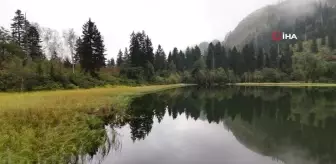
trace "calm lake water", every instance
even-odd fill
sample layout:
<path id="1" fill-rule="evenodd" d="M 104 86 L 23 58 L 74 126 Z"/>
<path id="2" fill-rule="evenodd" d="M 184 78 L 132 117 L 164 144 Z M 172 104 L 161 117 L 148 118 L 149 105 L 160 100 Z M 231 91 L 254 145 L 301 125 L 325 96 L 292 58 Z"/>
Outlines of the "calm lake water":
<path id="1" fill-rule="evenodd" d="M 175 89 L 153 94 L 149 94 L 135 99 L 126 113 L 130 117 L 119 125 L 111 125 L 115 132 L 119 144 L 112 149 L 105 156 L 100 158 L 100 163 L 107 164 L 284 164 L 327 164 L 336 163 L 336 89 L 323 89 L 309 88 L 311 89 L 241 87 L 223 88 L 201 89 L 190 87 L 189 88 Z M 112 130 L 109 125 L 108 132 Z"/>

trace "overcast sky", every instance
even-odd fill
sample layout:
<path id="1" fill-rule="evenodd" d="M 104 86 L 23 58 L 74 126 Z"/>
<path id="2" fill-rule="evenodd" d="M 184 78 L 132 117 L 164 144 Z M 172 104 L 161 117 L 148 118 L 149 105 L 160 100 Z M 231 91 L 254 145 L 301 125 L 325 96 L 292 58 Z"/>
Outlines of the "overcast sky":
<path id="1" fill-rule="evenodd" d="M 210 41 L 214 39 L 223 40 L 227 32 L 234 29 L 239 22 L 241 20 L 250 13 L 259 8 L 268 4 L 272 4 L 279 0 L 1 0 L 0 19 L 0 25 L 9 28 L 12 19 L 16 10 L 20 9 L 27 14 L 27 19 L 31 22 L 37 22 L 43 27 L 48 27 L 57 30 L 61 33 L 62 29 L 74 28 L 77 34 L 81 34 L 81 27 L 87 21 L 89 17 L 96 23 L 98 28 L 104 37 L 107 51 L 108 57 L 116 56 L 119 49 L 123 49 L 129 45 L 129 37 L 132 31 L 138 31 L 145 30 L 152 40 L 155 50 L 158 44 L 162 45 L 166 53 L 176 47 L 183 49 L 190 45 L 198 44 L 203 41 Z"/>

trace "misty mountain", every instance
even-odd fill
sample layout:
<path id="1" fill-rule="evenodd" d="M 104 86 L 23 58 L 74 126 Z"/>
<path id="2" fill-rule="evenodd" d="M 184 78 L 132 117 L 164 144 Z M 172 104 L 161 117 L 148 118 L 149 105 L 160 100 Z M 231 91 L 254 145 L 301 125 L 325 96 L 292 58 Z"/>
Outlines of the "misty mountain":
<path id="1" fill-rule="evenodd" d="M 279 26 L 285 26 L 289 27 L 294 24 L 297 19 L 304 17 L 309 16 L 315 13 L 316 7 L 316 0 L 287 0 L 273 5 L 269 5 L 255 11 L 250 14 L 241 21 L 234 30 L 227 34 L 224 41 L 224 44 L 230 47 L 235 46 L 239 47 L 247 43 L 256 37 L 265 33 L 270 33 L 277 30 Z M 322 3 L 326 2 L 330 5 L 335 6 L 336 2 L 335 0 L 326 0 Z"/>

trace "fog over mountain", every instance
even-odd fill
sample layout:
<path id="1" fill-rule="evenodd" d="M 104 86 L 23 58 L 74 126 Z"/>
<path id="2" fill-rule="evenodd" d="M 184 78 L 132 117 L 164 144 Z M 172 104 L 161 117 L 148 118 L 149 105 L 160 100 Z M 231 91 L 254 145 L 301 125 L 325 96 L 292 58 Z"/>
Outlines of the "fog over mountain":
<path id="1" fill-rule="evenodd" d="M 223 43 L 231 47 L 237 45 L 241 45 L 250 40 L 256 35 L 260 34 L 261 32 L 272 31 L 278 30 L 274 26 L 280 22 L 286 25 L 290 25 L 294 24 L 296 19 L 300 17 L 307 16 L 315 12 L 315 7 L 317 0 L 287 0 L 283 1 L 280 1 L 276 4 L 266 6 L 256 10 L 244 18 L 233 31 L 229 32 L 226 37 Z M 321 1 L 318 1 L 323 3 L 326 2 L 330 5 L 335 5 L 336 1 L 332 0 L 325 0 Z"/>

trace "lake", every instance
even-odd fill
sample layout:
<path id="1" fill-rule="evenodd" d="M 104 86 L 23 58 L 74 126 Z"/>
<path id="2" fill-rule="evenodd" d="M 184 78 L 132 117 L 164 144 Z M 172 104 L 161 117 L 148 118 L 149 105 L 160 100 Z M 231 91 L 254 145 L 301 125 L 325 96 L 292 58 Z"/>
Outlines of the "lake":
<path id="1" fill-rule="evenodd" d="M 123 123 L 106 126 L 109 136 L 114 138 L 118 144 L 112 144 L 109 152 L 102 155 L 98 153 L 92 158 L 91 163 L 115 164 L 225 164 L 312 164 L 323 164 L 336 163 L 336 90 L 328 88 L 319 89 L 315 88 L 237 87 L 202 89 L 194 87 L 175 89 L 147 95 L 134 99 L 126 113 L 128 117 Z"/>

